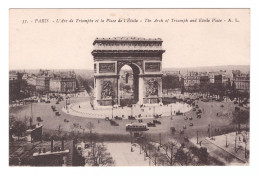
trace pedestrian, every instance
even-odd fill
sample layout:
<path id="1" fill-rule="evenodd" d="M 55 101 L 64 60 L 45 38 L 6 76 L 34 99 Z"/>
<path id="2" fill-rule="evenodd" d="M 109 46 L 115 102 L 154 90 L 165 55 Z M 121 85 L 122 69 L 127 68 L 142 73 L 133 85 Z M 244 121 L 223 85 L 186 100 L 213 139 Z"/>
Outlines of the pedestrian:
<path id="1" fill-rule="evenodd" d="M 80 109 L 80 104 L 79 107 Z"/>

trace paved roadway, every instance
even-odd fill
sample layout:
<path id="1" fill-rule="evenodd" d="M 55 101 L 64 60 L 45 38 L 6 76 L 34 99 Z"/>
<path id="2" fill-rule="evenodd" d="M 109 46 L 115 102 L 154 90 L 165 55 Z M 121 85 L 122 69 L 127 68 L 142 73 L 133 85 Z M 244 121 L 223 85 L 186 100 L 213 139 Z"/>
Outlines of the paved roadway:
<path id="1" fill-rule="evenodd" d="M 199 101 L 198 104 L 200 108 L 204 109 L 201 119 L 197 119 L 195 111 L 190 111 L 184 114 L 189 117 L 193 117 L 192 121 L 188 120 L 184 120 L 184 116 L 173 116 L 172 121 L 170 117 L 165 117 L 159 120 L 163 123 L 154 127 L 150 127 L 147 133 L 157 135 L 158 133 L 162 133 L 162 138 L 167 138 L 172 135 L 170 132 L 170 127 L 175 127 L 177 131 L 175 137 L 179 136 L 179 130 L 186 124 L 187 128 L 184 135 L 190 137 L 196 136 L 196 131 L 199 131 L 200 135 L 207 136 L 208 124 L 212 125 L 213 129 L 229 125 L 232 119 L 227 116 L 216 116 L 216 113 L 221 111 L 221 114 L 231 114 L 235 107 L 232 102 L 203 102 Z M 78 123 L 84 128 L 87 123 L 90 122 L 94 123 L 95 128 L 94 131 L 98 133 L 105 134 L 113 134 L 124 135 L 129 134 L 125 129 L 125 124 L 132 122 L 129 120 L 116 121 L 119 123 L 119 126 L 111 126 L 109 122 L 108 122 L 103 119 L 94 119 L 79 117 L 74 116 L 63 113 L 61 109 L 65 106 L 65 101 L 62 101 L 60 104 L 56 105 L 54 100 L 52 100 L 51 103 L 33 103 L 33 111 L 34 123 L 38 116 L 42 118 L 45 131 L 52 130 L 56 130 L 59 124 L 62 126 L 63 130 L 69 132 L 73 123 Z M 31 114 L 31 104 L 18 107 L 10 108 L 10 115 L 13 115 L 23 120 L 25 116 L 29 117 Z M 86 101 L 90 101 L 85 97 L 79 97 L 77 98 L 71 98 L 71 103 Z M 54 112 L 51 109 L 51 105 L 55 105 L 57 109 L 61 114 L 61 116 L 55 116 Z M 152 121 L 152 119 L 143 119 L 144 123 Z M 193 127 L 188 126 L 190 122 L 194 123 Z M 64 118 L 69 121 L 68 123 L 64 122 Z M 222 103 L 225 107 L 219 107 Z"/>

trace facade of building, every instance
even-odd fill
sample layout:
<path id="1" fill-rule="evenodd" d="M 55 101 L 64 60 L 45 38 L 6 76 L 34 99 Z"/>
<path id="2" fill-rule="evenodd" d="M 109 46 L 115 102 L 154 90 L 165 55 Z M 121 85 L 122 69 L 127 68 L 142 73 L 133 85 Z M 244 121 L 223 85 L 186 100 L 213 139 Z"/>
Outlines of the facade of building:
<path id="1" fill-rule="evenodd" d="M 47 92 L 49 91 L 50 77 L 48 76 L 38 76 L 36 80 L 36 91 Z"/>
<path id="2" fill-rule="evenodd" d="M 12 100 L 16 100 L 20 98 L 20 92 L 21 88 L 22 76 L 24 76 L 20 73 L 14 72 L 10 72 L 9 75 L 9 99 Z"/>
<path id="3" fill-rule="evenodd" d="M 199 72 L 189 72 L 188 74 L 184 76 L 184 86 L 185 90 L 189 90 L 193 89 L 194 86 L 197 85 L 199 86 L 200 84 L 200 77 L 198 73 Z"/>
<path id="4" fill-rule="evenodd" d="M 76 78 L 74 77 L 67 77 L 63 76 L 65 77 L 58 77 L 50 78 L 50 92 L 65 93 L 71 93 L 76 91 Z"/>
<path id="5" fill-rule="evenodd" d="M 248 73 L 242 73 L 241 71 L 237 70 L 233 70 L 232 73 L 232 82 L 234 83 L 237 90 L 245 92 L 250 92 L 250 74 Z"/>

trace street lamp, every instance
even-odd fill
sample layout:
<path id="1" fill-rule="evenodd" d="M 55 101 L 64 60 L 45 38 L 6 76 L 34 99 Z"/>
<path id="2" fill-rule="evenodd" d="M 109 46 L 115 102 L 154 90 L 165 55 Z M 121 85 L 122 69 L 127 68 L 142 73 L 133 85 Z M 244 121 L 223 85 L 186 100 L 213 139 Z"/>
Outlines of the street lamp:
<path id="1" fill-rule="evenodd" d="M 227 138 L 227 134 L 225 135 L 226 137 L 226 149 L 228 147 Z"/>

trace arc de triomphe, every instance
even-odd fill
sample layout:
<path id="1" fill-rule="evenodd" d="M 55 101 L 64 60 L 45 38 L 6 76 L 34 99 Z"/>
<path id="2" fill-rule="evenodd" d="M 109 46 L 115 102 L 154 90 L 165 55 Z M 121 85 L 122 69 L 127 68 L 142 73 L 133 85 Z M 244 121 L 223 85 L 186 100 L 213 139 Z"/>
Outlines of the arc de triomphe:
<path id="1" fill-rule="evenodd" d="M 96 38 L 93 43 L 94 49 L 92 52 L 94 59 L 94 99 L 92 103 L 94 107 L 103 106 L 120 105 L 119 88 L 120 69 L 125 65 L 127 65 L 131 67 L 133 71 L 133 85 L 134 97 L 133 97 L 135 104 L 143 105 L 144 104 L 159 104 L 162 100 L 162 54 L 166 51 L 161 48 L 163 42 L 160 38 L 150 39 L 131 37 L 117 37 L 113 38 Z"/>

